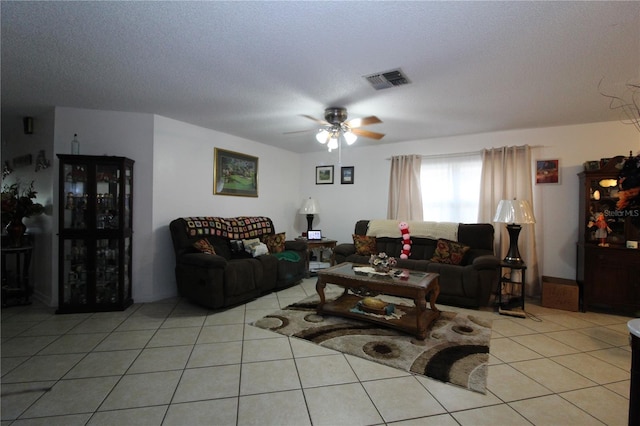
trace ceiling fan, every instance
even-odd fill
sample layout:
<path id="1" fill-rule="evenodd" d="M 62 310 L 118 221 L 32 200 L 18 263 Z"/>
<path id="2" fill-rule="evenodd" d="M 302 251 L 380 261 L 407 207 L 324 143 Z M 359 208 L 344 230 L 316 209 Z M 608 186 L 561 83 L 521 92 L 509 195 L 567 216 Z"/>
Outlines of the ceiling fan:
<path id="1" fill-rule="evenodd" d="M 379 140 L 383 138 L 384 134 L 359 128 L 361 127 L 382 122 L 378 117 L 372 116 L 347 120 L 347 112 L 346 108 L 340 107 L 330 107 L 325 109 L 324 121 L 308 115 L 301 115 L 323 126 L 318 131 L 316 138 L 321 144 L 327 144 L 328 150 L 332 151 L 340 146 L 339 142 L 341 135 L 345 142 L 349 145 L 353 144 L 358 136 Z M 288 132 L 286 134 L 314 131 L 314 129 L 309 130 Z"/>

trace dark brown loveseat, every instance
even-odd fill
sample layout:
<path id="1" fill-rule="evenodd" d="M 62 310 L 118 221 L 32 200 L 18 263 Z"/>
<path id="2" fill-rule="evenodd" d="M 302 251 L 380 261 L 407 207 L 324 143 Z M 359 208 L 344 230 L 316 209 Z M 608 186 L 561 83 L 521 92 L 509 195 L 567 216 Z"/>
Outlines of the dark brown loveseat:
<path id="1" fill-rule="evenodd" d="M 263 294 L 295 284 L 305 277 L 306 241 L 284 241 L 284 234 L 276 234 L 273 223 L 270 218 L 253 216 L 231 218 L 201 217 L 178 218 L 169 223 L 176 259 L 175 272 L 179 295 L 195 303 L 214 309 L 230 306 L 249 301 Z M 235 243 L 256 238 L 273 243 L 274 237 L 281 237 L 280 243 L 284 243 L 284 251 L 254 257 Z M 207 254 L 196 248 L 194 244 L 204 239 L 209 242 L 216 254 Z"/>
<path id="2" fill-rule="evenodd" d="M 437 302 L 450 305 L 476 308 L 489 305 L 491 294 L 497 290 L 500 268 L 500 261 L 494 254 L 494 229 L 492 224 L 448 224 L 457 241 L 470 247 L 459 265 L 440 263 L 431 260 L 436 249 L 438 237 L 417 237 L 412 234 L 411 256 L 407 259 L 400 259 L 402 240 L 399 229 L 397 237 L 371 235 L 370 220 L 359 220 L 355 226 L 355 234 L 375 237 L 376 251 L 383 252 L 398 259 L 398 267 L 439 273 L 440 293 Z M 337 246 L 334 251 L 336 263 L 349 262 L 367 264 L 370 256 L 357 254 L 355 244 L 345 243 Z M 375 221 L 376 224 L 385 221 Z M 396 221 L 392 226 L 398 226 Z"/>

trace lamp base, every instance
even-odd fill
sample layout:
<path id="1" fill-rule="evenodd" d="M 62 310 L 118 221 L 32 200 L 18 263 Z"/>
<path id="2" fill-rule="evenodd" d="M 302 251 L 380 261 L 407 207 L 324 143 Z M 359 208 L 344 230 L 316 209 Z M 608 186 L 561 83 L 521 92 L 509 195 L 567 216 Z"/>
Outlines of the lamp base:
<path id="1" fill-rule="evenodd" d="M 525 261 L 521 258 L 518 247 L 518 239 L 522 226 L 517 224 L 510 224 L 506 226 L 508 231 L 510 239 L 510 244 L 508 252 L 503 262 L 513 265 L 523 265 Z"/>
<path id="2" fill-rule="evenodd" d="M 307 214 L 306 216 L 307 220 L 307 224 L 308 226 L 307 231 L 313 230 L 312 229 L 312 224 L 314 216 L 314 214 Z"/>

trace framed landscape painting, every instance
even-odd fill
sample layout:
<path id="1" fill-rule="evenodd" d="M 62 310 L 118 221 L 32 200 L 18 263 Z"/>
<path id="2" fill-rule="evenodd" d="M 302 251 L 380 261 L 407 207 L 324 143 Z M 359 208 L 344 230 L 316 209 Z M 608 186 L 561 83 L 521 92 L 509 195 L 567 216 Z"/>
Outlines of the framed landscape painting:
<path id="1" fill-rule="evenodd" d="M 214 153 L 214 194 L 221 195 L 226 195 L 258 197 L 258 158 L 241 153 L 215 148 Z"/>
<path id="2" fill-rule="evenodd" d="M 316 166 L 316 184 L 333 184 L 334 180 L 334 165 L 330 166 Z"/>

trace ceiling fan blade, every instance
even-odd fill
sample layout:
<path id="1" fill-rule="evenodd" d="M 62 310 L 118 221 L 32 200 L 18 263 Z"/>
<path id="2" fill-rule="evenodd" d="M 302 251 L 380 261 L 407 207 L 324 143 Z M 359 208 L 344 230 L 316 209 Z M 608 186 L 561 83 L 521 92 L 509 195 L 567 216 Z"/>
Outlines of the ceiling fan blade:
<path id="1" fill-rule="evenodd" d="M 327 121 L 318 119 L 309 115 L 301 114 L 301 116 L 309 119 L 313 121 L 322 125 L 329 125 L 329 123 Z"/>
<path id="2" fill-rule="evenodd" d="M 352 128 L 356 128 L 373 124 L 381 123 L 382 121 L 378 118 L 375 116 L 368 116 L 370 117 L 359 118 L 348 120 L 345 124 Z"/>
<path id="3" fill-rule="evenodd" d="M 352 129 L 352 133 L 356 134 L 356 135 L 364 137 L 378 140 L 382 139 L 385 135 L 381 133 L 374 132 L 362 129 L 354 128 L 356 129 Z"/>
<path id="4" fill-rule="evenodd" d="M 313 128 L 315 129 L 309 129 L 305 130 L 295 131 L 284 132 L 283 134 L 294 134 L 301 133 L 316 132 L 319 130 L 317 129 Z"/>

